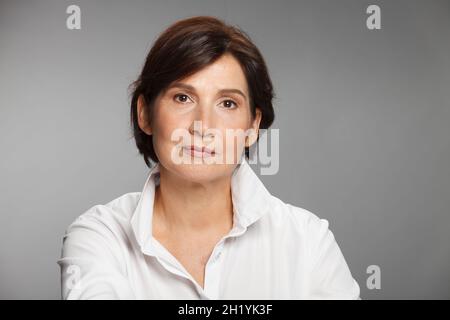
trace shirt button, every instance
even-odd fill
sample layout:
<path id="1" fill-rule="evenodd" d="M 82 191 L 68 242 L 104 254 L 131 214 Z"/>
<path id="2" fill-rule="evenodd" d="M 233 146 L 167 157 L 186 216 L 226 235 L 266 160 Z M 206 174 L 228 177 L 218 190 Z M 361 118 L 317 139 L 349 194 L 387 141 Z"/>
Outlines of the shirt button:
<path id="1" fill-rule="evenodd" d="M 221 252 L 217 252 L 219 253 L 215 254 L 215 256 L 213 260 L 213 262 L 216 262 L 219 258 L 221 254 Z"/>

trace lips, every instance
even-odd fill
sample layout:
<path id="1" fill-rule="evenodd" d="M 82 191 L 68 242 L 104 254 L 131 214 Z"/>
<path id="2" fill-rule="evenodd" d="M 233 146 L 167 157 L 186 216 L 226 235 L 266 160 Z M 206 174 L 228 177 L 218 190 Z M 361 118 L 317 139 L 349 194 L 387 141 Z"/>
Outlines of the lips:
<path id="1" fill-rule="evenodd" d="M 204 146 L 203 147 L 192 145 L 188 146 L 185 146 L 184 149 L 188 151 L 192 155 L 196 156 L 197 155 L 207 156 L 211 156 L 215 154 L 215 151 Z"/>

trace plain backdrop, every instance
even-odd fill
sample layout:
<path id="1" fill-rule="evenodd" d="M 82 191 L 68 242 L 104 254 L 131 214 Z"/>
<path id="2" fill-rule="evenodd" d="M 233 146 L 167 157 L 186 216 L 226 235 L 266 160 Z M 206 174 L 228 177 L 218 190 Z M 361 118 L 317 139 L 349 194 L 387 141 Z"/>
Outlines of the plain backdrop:
<path id="1" fill-rule="evenodd" d="M 177 20 L 195 15 L 213 15 L 240 27 L 250 35 L 266 59 L 276 91 L 274 128 L 280 129 L 280 171 L 274 176 L 260 176 L 269 191 L 284 201 L 307 209 L 328 221 L 353 275 L 360 285 L 362 299 L 425 298 L 450 298 L 450 1 L 400 0 L 393 1 L 359 0 L 332 1 L 190 0 L 112 1 L 14 0 L 0 3 L 0 299 L 60 299 L 59 258 L 64 230 L 75 218 L 94 205 L 106 203 L 127 192 L 141 191 L 148 171 L 134 144 L 129 125 L 129 99 L 127 87 L 138 75 L 151 45 L 161 31 Z M 81 7 L 81 30 L 68 30 L 66 9 L 71 3 Z M 372 3 L 381 7 L 381 30 L 368 30 L 366 9 Z M 369 290 L 366 285 L 367 269 L 372 264 L 381 268 L 381 289 Z"/>

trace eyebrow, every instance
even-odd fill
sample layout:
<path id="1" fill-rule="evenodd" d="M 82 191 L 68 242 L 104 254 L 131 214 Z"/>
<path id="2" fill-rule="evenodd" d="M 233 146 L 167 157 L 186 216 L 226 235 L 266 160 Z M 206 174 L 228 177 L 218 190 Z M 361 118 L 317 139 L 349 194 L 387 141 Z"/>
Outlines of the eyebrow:
<path id="1" fill-rule="evenodd" d="M 168 87 L 167 90 L 171 89 L 172 88 L 181 88 L 192 92 L 195 93 L 196 91 L 194 87 L 188 84 L 180 82 L 176 82 Z M 232 88 L 226 88 L 218 91 L 218 93 L 222 94 L 225 93 L 235 93 L 240 95 L 245 99 L 247 99 L 247 97 L 241 90 Z"/>

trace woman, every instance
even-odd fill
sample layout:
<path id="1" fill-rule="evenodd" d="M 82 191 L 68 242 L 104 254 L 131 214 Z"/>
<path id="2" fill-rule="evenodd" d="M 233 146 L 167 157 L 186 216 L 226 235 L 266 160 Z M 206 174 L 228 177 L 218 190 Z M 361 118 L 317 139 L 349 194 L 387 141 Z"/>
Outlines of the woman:
<path id="1" fill-rule="evenodd" d="M 105 205 L 94 206 L 75 220 L 66 231 L 63 241 L 62 255 L 58 262 L 61 268 L 62 294 L 63 299 L 359 299 L 359 286 L 354 279 L 326 221 L 306 210 L 283 202 L 270 194 L 246 161 L 250 147 L 258 143 L 259 129 L 268 129 L 274 120 L 272 84 L 264 60 L 259 51 L 244 32 L 213 17 L 200 16 L 178 21 L 161 34 L 151 49 L 138 79 L 134 82 L 131 103 L 131 119 L 137 148 L 151 169 L 142 192 L 125 194 Z M 229 131 L 240 134 L 228 135 Z"/>

